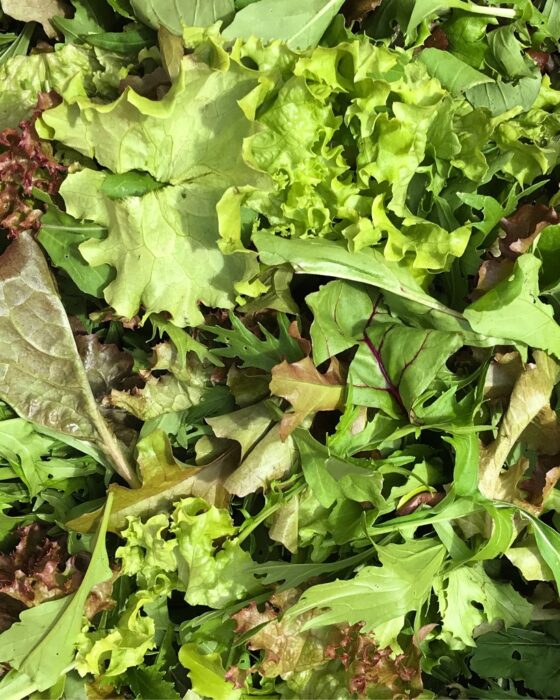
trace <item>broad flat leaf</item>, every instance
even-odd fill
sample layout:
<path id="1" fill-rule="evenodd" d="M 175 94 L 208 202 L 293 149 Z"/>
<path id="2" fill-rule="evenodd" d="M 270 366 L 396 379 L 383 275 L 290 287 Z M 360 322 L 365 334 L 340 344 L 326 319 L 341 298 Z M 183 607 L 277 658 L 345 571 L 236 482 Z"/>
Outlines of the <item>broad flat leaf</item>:
<path id="1" fill-rule="evenodd" d="M 219 20 L 226 22 L 233 16 L 234 10 L 233 0 L 130 0 L 136 16 L 142 21 L 156 29 L 162 26 L 178 36 L 182 35 L 183 25 L 189 26 L 202 27 L 210 26 Z"/>
<path id="2" fill-rule="evenodd" d="M 433 579 L 445 558 L 445 548 L 437 541 L 432 539 L 412 540 L 402 545 L 391 544 L 378 548 L 378 555 L 381 562 L 381 567 L 363 567 L 354 578 L 314 586 L 306 590 L 299 601 L 287 614 L 289 618 L 316 608 L 319 613 L 306 623 L 304 629 L 330 624 L 352 624 L 364 622 L 363 631 L 373 631 L 385 623 L 398 620 L 403 624 L 405 615 L 410 611 L 420 609 L 430 594 Z"/>
<path id="3" fill-rule="evenodd" d="M 85 241 L 92 238 L 103 239 L 107 234 L 106 228 L 93 224 L 82 224 L 68 214 L 63 212 L 53 205 L 49 205 L 48 209 L 41 221 L 41 228 L 38 234 L 37 238 L 47 253 L 53 265 L 64 270 L 80 290 L 95 297 L 102 298 L 104 289 L 114 277 L 112 268 L 108 265 L 93 267 L 87 263 L 79 250 L 79 245 Z"/>
<path id="4" fill-rule="evenodd" d="M 254 35 L 266 41 L 278 39 L 285 42 L 291 49 L 307 49 L 316 46 L 332 20 L 336 15 L 343 4 L 344 0 L 308 0 L 304 3 L 294 0 L 283 0 L 281 4 L 274 0 L 259 0 L 239 11 L 230 25 L 223 33 L 226 39 L 235 39 L 239 37 L 246 39 Z"/>
<path id="5" fill-rule="evenodd" d="M 321 287 L 319 291 L 307 296 L 305 301 L 313 313 L 314 319 L 311 328 L 311 334 L 314 363 L 319 365 L 326 360 L 354 346 L 363 335 L 367 321 L 374 307 L 375 298 L 373 291 L 358 284 L 341 280 L 336 280 Z"/>
<path id="6" fill-rule="evenodd" d="M 122 317 L 132 318 L 143 305 L 146 314 L 165 311 L 171 314 L 176 325 L 198 325 L 204 319 L 198 307 L 201 302 L 208 306 L 231 307 L 235 296 L 234 284 L 246 277 L 252 266 L 252 259 L 240 254 L 224 256 L 216 245 L 215 207 L 219 194 L 201 184 L 189 184 L 161 189 L 144 195 L 113 201 L 100 193 L 106 175 L 101 172 L 86 169 L 67 177 L 61 189 L 68 211 L 78 219 L 88 218 L 109 229 L 106 240 L 91 239 L 80 245 L 80 252 L 92 266 L 109 265 L 115 269 L 116 277 L 104 290 L 105 298 Z"/>
<path id="7" fill-rule="evenodd" d="M 138 463 L 143 484 L 137 489 L 128 489 L 116 484 L 110 485 L 108 491 L 113 494 L 113 506 L 108 526 L 109 531 L 119 533 L 126 525 L 128 516 L 144 517 L 164 511 L 180 498 L 191 495 L 199 496 L 218 506 L 225 506 L 229 499 L 222 483 L 238 464 L 238 450 L 229 449 L 205 467 L 194 467 L 180 463 L 173 455 L 167 434 L 160 430 L 156 430 L 138 443 Z M 102 508 L 80 516 L 66 523 L 69 528 L 84 533 L 93 531 L 101 515 Z"/>
<path id="8" fill-rule="evenodd" d="M 328 370 L 323 375 L 318 371 L 310 358 L 306 357 L 298 362 L 289 364 L 285 361 L 273 368 L 270 389 L 271 393 L 288 400 L 292 406 L 292 412 L 284 414 L 280 428 L 280 436 L 284 439 L 309 416 L 321 411 L 332 411 L 342 406 L 345 393 L 345 386 L 336 360 L 332 361 Z"/>
<path id="9" fill-rule="evenodd" d="M 217 437 L 237 441 L 241 447 L 241 460 L 253 448 L 264 435 L 270 427 L 273 419 L 273 414 L 265 401 L 234 412 L 215 417 L 207 418 L 206 421 Z"/>
<path id="10" fill-rule="evenodd" d="M 10 663 L 11 667 L 17 669 L 34 681 L 38 690 L 45 690 L 54 684 L 71 663 L 74 653 L 74 644 L 82 626 L 85 604 L 92 587 L 111 578 L 113 573 L 110 567 L 105 546 L 105 540 L 112 502 L 112 497 L 109 493 L 101 523 L 97 532 L 95 544 L 89 566 L 82 582 L 76 593 L 56 600 L 47 602 L 23 612 L 18 622 L 0 636 L 0 660 Z"/>
<path id="11" fill-rule="evenodd" d="M 510 584 L 493 581 L 485 572 L 482 563 L 478 563 L 473 566 L 463 566 L 450 572 L 445 583 L 438 582 L 436 588 L 443 622 L 441 635 L 450 649 L 463 649 L 468 646 L 476 646 L 472 634 L 480 624 L 503 621 L 506 626 L 517 624 L 525 625 L 531 620 L 532 606 Z"/>
<path id="12" fill-rule="evenodd" d="M 350 366 L 348 381 L 352 389 L 352 399 L 356 404 L 379 408 L 390 416 L 397 418 L 412 410 L 415 401 L 420 398 L 451 354 L 457 350 L 463 343 L 460 335 L 434 330 L 412 328 L 388 321 L 388 315 L 379 313 L 375 307 L 371 314 L 359 348 Z"/>
<path id="13" fill-rule="evenodd" d="M 29 234 L 22 234 L 8 248 L 0 260 L 0 395 L 22 417 L 47 428 L 84 440 L 97 443 L 112 462 L 116 470 L 130 483 L 134 483 L 135 477 L 113 436 L 102 418 L 92 393 L 75 344 L 71 328 L 46 262 L 39 247 Z"/>
<path id="14" fill-rule="evenodd" d="M 505 678 L 517 681 L 523 681 L 525 686 L 545 697 L 554 697 L 557 693 L 560 682 L 560 641 L 558 637 L 536 630 L 511 628 L 506 631 L 490 632 L 479 637 L 470 664 L 473 670 L 483 678 Z"/>
<path id="15" fill-rule="evenodd" d="M 511 450 L 525 429 L 544 407 L 549 405 L 551 393 L 560 375 L 560 369 L 556 362 L 542 352 L 534 351 L 535 365 L 527 366 L 515 384 L 506 413 L 502 420 L 496 439 L 488 446 L 481 449 L 479 473 L 479 488 L 486 497 L 512 501 L 516 497 L 516 493 L 500 474 Z"/>
<path id="16" fill-rule="evenodd" d="M 131 196 L 141 196 L 151 191 L 159 189 L 163 187 L 162 183 L 157 182 L 150 174 L 131 171 L 126 173 L 117 174 L 111 173 L 107 174 L 100 189 L 102 193 L 111 199 L 121 199 Z"/>
<path id="17" fill-rule="evenodd" d="M 256 445 L 224 484 L 226 489 L 232 494 L 242 497 L 259 490 L 264 489 L 273 481 L 279 479 L 288 473 L 295 463 L 297 453 L 293 439 L 289 436 L 284 440 L 280 439 L 280 425 L 274 425 Z"/>
<path id="18" fill-rule="evenodd" d="M 117 345 L 108 343 L 101 343 L 97 335 L 78 335 L 75 340 L 86 374 L 88 381 L 94 395 L 98 399 L 109 393 L 113 387 L 132 375 L 133 364 L 134 360 L 131 354 L 120 349 Z"/>
<path id="19" fill-rule="evenodd" d="M 387 260 L 381 252 L 375 249 L 366 249 L 355 252 L 348 251 L 345 245 L 333 241 L 284 239 L 266 232 L 259 232 L 252 237 L 260 255 L 260 259 L 267 265 L 291 264 L 296 273 L 310 274 L 360 282 L 395 294 L 420 305 L 419 314 L 435 311 L 448 317 L 449 330 L 469 330 L 468 325 L 460 313 L 448 308 L 426 293 L 408 270 L 402 266 Z"/>
<path id="20" fill-rule="evenodd" d="M 454 95 L 459 95 L 467 89 L 481 84 L 493 82 L 491 78 L 458 58 L 454 54 L 435 48 L 427 48 L 421 52 L 420 59 L 426 66 L 431 75 L 439 80 L 445 88 Z"/>
<path id="21" fill-rule="evenodd" d="M 1 0 L 1 6 L 3 11 L 11 17 L 19 21 L 28 22 L 36 21 L 41 24 L 48 37 L 55 37 L 56 33 L 51 25 L 50 20 L 57 15 L 64 15 L 67 8 L 66 4 L 60 0 Z"/>
<path id="22" fill-rule="evenodd" d="M 493 116 L 497 116 L 513 108 L 520 107 L 527 112 L 533 105 L 538 96 L 541 86 L 541 75 L 521 78 L 516 84 L 498 81 L 476 85 L 466 91 L 465 95 L 474 108 L 487 108 Z"/>
<path id="23" fill-rule="evenodd" d="M 474 330 L 483 334 L 494 335 L 544 350 L 560 358 L 560 327 L 554 319 L 552 307 L 539 300 L 538 274 L 541 263 L 533 254 L 525 254 L 518 258 L 511 276 L 498 284 L 479 299 L 465 309 L 464 314 Z M 524 323 L 519 323 L 520 318 L 524 319 Z"/>

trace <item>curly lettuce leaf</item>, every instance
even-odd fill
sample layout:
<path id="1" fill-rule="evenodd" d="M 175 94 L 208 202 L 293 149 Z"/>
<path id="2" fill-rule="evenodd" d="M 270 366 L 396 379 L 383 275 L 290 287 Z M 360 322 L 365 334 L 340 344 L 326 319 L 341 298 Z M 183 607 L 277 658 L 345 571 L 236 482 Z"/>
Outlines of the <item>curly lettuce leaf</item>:
<path id="1" fill-rule="evenodd" d="M 217 246 L 215 206 L 220 194 L 203 180 L 149 192 L 142 197 L 130 197 L 120 200 L 113 200 L 103 195 L 101 189 L 106 177 L 104 173 L 87 169 L 67 177 L 61 188 L 68 212 L 77 219 L 88 219 L 107 228 L 109 233 L 105 240 L 91 239 L 81 244 L 79 250 L 91 266 L 110 265 L 116 270 L 116 277 L 104 290 L 105 298 L 122 317 L 131 318 L 143 307 L 146 315 L 166 311 L 177 326 L 198 325 L 204 320 L 198 303 L 230 309 L 234 304 L 236 283 L 250 276 L 255 264 L 250 256 L 239 254 L 224 256 Z"/>
<path id="2" fill-rule="evenodd" d="M 124 173 L 134 170 L 148 172 L 160 183 L 198 183 L 208 189 L 224 191 L 229 186 L 253 184 L 258 181 L 256 173 L 246 165 L 242 157 L 243 140 L 255 132 L 255 125 L 248 120 L 237 103 L 256 85 L 255 79 L 248 70 L 233 62 L 223 55 L 221 70 L 214 69 L 199 60 L 188 57 L 183 59 L 178 77 L 166 95 L 159 101 L 150 100 L 128 88 L 116 101 L 106 104 L 84 98 L 72 103 L 66 102 L 44 113 L 37 126 L 42 136 L 52 138 L 96 160 L 114 173 Z"/>

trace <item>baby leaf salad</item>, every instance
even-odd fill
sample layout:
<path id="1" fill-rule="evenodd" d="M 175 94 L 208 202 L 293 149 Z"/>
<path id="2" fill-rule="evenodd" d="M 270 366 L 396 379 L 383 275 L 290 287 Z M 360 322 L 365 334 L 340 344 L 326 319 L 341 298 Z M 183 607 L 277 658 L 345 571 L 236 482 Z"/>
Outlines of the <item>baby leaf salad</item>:
<path id="1" fill-rule="evenodd" d="M 558 0 L 173 0 L 1 0 L 0 52 L 0 697 L 12 700 L 137 698 L 142 700 L 545 698 L 560 697 L 560 6 Z"/>

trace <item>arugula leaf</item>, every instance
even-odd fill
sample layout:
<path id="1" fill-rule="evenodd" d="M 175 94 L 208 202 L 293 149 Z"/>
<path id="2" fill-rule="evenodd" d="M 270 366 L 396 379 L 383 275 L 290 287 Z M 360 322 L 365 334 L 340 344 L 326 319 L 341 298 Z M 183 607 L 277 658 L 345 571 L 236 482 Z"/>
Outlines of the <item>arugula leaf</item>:
<path id="1" fill-rule="evenodd" d="M 95 267 L 90 266 L 79 251 L 80 244 L 89 239 L 94 238 L 103 239 L 107 232 L 104 227 L 90 224 L 81 224 L 75 219 L 51 203 L 42 219 L 40 231 L 37 238 L 47 253 L 52 263 L 65 271 L 80 290 L 95 297 L 102 298 L 104 289 L 112 280 L 114 275 L 110 266 L 105 264 Z"/>
<path id="2" fill-rule="evenodd" d="M 135 483 L 136 477 L 101 414 L 93 396 L 75 344 L 69 322 L 40 249 L 29 234 L 23 234 L 8 247 L 1 259 L 0 276 L 0 329 L 3 339 L 0 349 L 0 364 L 2 371 L 0 394 L 21 416 L 38 424 L 80 439 L 98 443 L 118 473 L 130 483 Z M 41 319 L 41 325 L 37 325 L 36 319 Z"/>

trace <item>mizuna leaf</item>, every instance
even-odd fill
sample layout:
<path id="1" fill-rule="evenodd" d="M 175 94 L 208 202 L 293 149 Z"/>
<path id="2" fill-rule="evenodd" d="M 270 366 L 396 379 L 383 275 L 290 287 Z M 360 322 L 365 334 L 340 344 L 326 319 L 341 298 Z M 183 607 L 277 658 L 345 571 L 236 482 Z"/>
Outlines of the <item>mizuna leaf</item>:
<path id="1" fill-rule="evenodd" d="M 319 372 L 308 356 L 298 362 L 290 364 L 285 361 L 273 367 L 270 387 L 271 393 L 286 399 L 291 403 L 293 411 L 285 414 L 282 419 L 280 430 L 280 434 L 283 440 L 308 416 L 321 411 L 330 411 L 341 407 L 345 392 L 345 388 L 337 361 L 333 360 L 325 375 Z"/>
<path id="2" fill-rule="evenodd" d="M 94 398 L 75 344 L 71 328 L 46 262 L 39 247 L 29 234 L 22 234 L 8 248 L 0 260 L 0 395 L 20 416 L 49 429 L 67 434 L 75 438 L 96 443 L 106 455 L 118 473 L 129 483 L 136 483 L 136 478 L 100 413 Z"/>
<path id="3" fill-rule="evenodd" d="M 44 603 L 21 613 L 20 620 L 0 636 L 0 659 L 30 678 L 35 684 L 36 689 L 42 691 L 50 688 L 69 667 L 74 653 L 74 644 L 82 626 L 85 605 L 87 597 L 94 586 L 108 580 L 112 575 L 105 546 L 105 540 L 113 496 L 109 494 L 103 513 L 103 517 L 98 530 L 91 560 L 83 580 L 77 592 L 69 596 Z"/>

